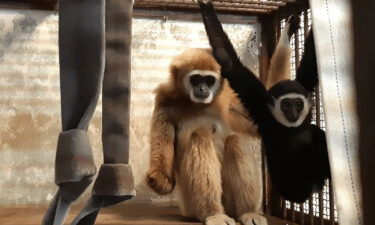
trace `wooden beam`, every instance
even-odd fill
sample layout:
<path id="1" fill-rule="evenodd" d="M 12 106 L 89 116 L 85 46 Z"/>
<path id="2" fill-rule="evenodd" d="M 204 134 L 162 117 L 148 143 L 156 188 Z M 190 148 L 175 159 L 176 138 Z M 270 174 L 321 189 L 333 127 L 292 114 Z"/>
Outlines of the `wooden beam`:
<path id="1" fill-rule="evenodd" d="M 56 10 L 57 8 L 57 0 L 10 0 L 2 0 L 0 3 L 0 8 L 17 9 L 33 9 L 52 10 Z"/>
<path id="2" fill-rule="evenodd" d="M 137 2 L 139 3 L 135 3 L 135 7 L 142 8 L 168 8 L 175 9 L 173 8 L 182 9 L 194 9 L 198 10 L 198 5 L 194 4 L 170 3 L 166 4 L 162 2 L 156 2 L 151 4 L 148 2 Z M 255 9 L 240 7 L 231 7 L 221 6 L 217 6 L 214 8 L 218 11 L 222 11 L 243 12 L 249 13 L 264 14 L 268 14 L 272 12 L 272 10 L 266 9 Z"/>
<path id="3" fill-rule="evenodd" d="M 250 1 L 252 2 L 245 1 L 238 1 L 222 0 L 218 0 L 216 1 L 212 1 L 213 5 L 216 7 L 240 8 L 255 9 L 259 9 L 274 10 L 278 9 L 279 5 L 262 4 L 262 2 L 256 1 Z M 161 5 L 165 6 L 178 4 L 183 5 L 193 5 L 197 6 L 197 4 L 195 1 L 187 0 L 153 0 L 155 1 L 149 0 L 138 0 L 134 2 L 136 3 L 134 4 L 149 4 L 150 6 L 155 5 Z M 281 6 L 285 5 L 287 3 L 281 3 Z"/>
<path id="4" fill-rule="evenodd" d="M 259 62 L 260 64 L 260 79 L 264 84 L 267 79 L 267 76 L 269 68 L 270 60 L 274 51 L 276 44 L 276 35 L 279 28 L 279 24 L 277 16 L 270 15 L 268 16 L 260 16 L 259 19 L 261 27 L 261 45 Z M 271 181 L 267 166 L 266 158 L 264 150 L 262 151 L 263 165 L 263 173 L 264 195 L 264 208 L 266 213 L 275 216 L 282 218 L 281 195 L 273 188 L 271 188 Z"/>
<path id="5" fill-rule="evenodd" d="M 133 12 L 133 17 L 138 18 L 148 18 L 155 19 L 170 20 L 168 19 L 174 20 L 193 21 L 197 21 L 201 22 L 202 18 L 200 14 L 195 11 L 188 11 L 183 9 L 175 10 L 168 10 L 142 8 L 135 8 Z M 254 16 L 240 14 L 226 13 L 219 13 L 218 16 L 221 22 L 226 23 L 249 24 L 259 24 L 258 17 Z"/>
<path id="6" fill-rule="evenodd" d="M 266 1 L 252 0 L 219 0 L 211 0 L 214 2 L 221 2 L 236 3 L 253 4 L 263 5 L 278 6 L 284 6 L 288 3 L 281 1 L 278 0 L 274 1 L 270 1 L 264 2 Z"/>

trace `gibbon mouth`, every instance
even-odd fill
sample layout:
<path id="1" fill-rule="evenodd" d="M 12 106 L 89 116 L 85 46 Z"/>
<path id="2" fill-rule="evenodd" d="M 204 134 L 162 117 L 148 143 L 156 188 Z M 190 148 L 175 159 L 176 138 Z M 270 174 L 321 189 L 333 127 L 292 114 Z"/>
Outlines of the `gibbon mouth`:
<path id="1" fill-rule="evenodd" d="M 209 93 L 194 93 L 194 96 L 199 99 L 205 99 L 209 97 Z"/>
<path id="2" fill-rule="evenodd" d="M 299 116 L 299 114 L 298 114 L 294 112 L 295 113 L 290 112 L 287 112 L 286 111 L 285 116 L 288 120 L 290 122 L 296 122 L 298 120 Z"/>

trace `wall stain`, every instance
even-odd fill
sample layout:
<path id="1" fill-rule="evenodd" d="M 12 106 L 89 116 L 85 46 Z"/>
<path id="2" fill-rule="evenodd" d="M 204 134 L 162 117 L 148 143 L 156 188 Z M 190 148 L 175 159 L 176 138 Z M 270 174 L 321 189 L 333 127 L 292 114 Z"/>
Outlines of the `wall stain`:
<path id="1" fill-rule="evenodd" d="M 35 19 L 30 15 L 26 14 L 21 14 L 12 20 L 13 28 L 13 30 L 12 30 L 7 33 L 1 37 L 0 35 L 0 61 L 1 61 L 3 57 L 5 52 L 11 45 L 15 38 L 18 34 L 27 33 L 25 34 L 31 35 L 35 29 L 37 25 L 37 23 Z M 0 20 L 0 30 L 3 30 L 5 26 L 5 22 L 4 20 Z"/>

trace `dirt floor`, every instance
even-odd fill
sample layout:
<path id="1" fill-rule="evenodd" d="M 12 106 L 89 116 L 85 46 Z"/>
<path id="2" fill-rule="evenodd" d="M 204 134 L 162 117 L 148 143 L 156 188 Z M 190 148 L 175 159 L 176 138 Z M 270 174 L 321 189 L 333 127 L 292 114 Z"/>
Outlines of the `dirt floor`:
<path id="1" fill-rule="evenodd" d="M 172 225 L 200 225 L 200 222 L 187 219 L 179 215 L 178 207 L 172 206 L 166 206 L 145 204 L 123 203 L 118 205 L 103 209 L 101 211 L 97 219 L 96 225 Z M 0 225 L 40 225 L 44 213 L 46 209 L 46 206 L 38 207 L 34 206 L 32 207 L 14 207 L 0 208 Z M 293 225 L 291 224 L 273 217 L 268 217 L 268 225 Z M 73 218 L 77 213 L 80 208 L 74 207 L 71 211 L 65 223 L 69 225 Z"/>

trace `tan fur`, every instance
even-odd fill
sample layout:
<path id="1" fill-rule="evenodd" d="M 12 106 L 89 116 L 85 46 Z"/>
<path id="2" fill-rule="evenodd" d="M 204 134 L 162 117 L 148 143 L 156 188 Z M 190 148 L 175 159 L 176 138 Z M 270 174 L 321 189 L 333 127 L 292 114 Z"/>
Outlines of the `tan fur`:
<path id="1" fill-rule="evenodd" d="M 266 88 L 269 89 L 275 84 L 283 80 L 290 80 L 291 78 L 291 71 L 290 64 L 291 50 L 288 37 L 289 23 L 286 28 L 282 31 L 280 38 L 274 53 L 271 60 L 270 66 L 266 80 Z"/>
<path id="2" fill-rule="evenodd" d="M 197 218 L 209 225 L 234 224 L 233 220 L 225 215 L 232 210 L 231 216 L 241 220 L 241 216 L 250 213 L 259 215 L 262 197 L 261 175 L 257 172 L 259 166 L 251 155 L 260 150 L 260 142 L 257 133 L 257 127 L 253 125 L 238 99 L 227 83 L 220 79 L 221 87 L 210 104 L 195 103 L 191 101 L 184 88 L 182 80 L 186 74 L 193 70 L 207 70 L 220 73 L 220 68 L 208 49 L 191 49 L 174 58 L 170 66 L 170 80 L 156 89 L 155 105 L 151 128 L 151 162 L 147 177 L 148 185 L 159 194 L 166 194 L 172 192 L 176 182 L 180 193 L 182 215 Z M 225 198 L 231 198 L 230 202 L 226 202 Z"/>

